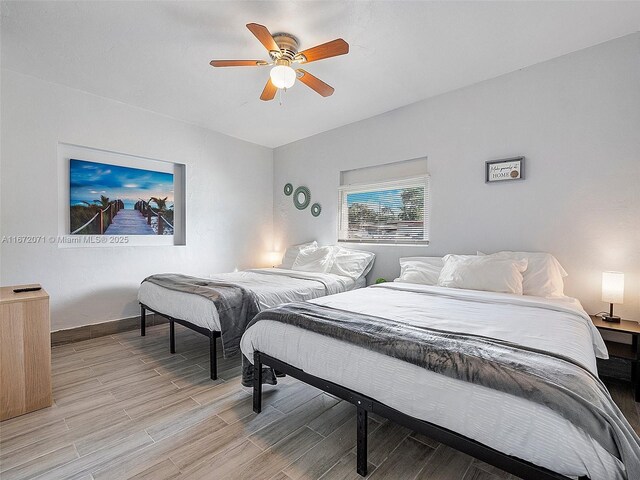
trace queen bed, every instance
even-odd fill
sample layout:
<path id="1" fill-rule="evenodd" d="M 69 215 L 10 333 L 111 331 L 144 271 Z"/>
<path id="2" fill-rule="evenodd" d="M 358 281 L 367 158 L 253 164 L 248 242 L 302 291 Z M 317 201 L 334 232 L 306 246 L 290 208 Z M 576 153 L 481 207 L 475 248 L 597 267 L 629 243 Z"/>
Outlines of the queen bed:
<path id="1" fill-rule="evenodd" d="M 602 338 L 577 300 L 566 296 L 537 296 L 508 293 L 433 285 L 428 270 L 421 272 L 420 283 L 394 282 L 314 300 L 306 304 L 293 304 L 262 312 L 251 322 L 240 343 L 245 356 L 254 362 L 254 409 L 261 410 L 261 365 L 271 366 L 353 403 L 358 407 L 358 473 L 366 475 L 366 412 L 374 412 L 429 435 L 442 442 L 524 478 L 537 479 L 582 478 L 616 480 L 637 478 L 640 455 L 638 439 L 597 378 L 596 357 L 607 358 L 607 351 Z M 545 398 L 530 380 L 540 373 L 527 377 L 511 390 L 508 381 L 500 384 L 499 378 L 512 364 L 502 364 L 499 360 L 521 350 L 556 373 L 566 368 L 569 373 L 558 378 L 570 378 L 577 391 L 583 388 L 599 400 L 614 419 L 615 428 L 602 437 L 590 434 L 576 412 L 554 408 L 554 400 Z M 440 352 L 429 367 L 412 361 L 398 346 L 407 334 L 434 339 L 442 343 L 416 342 L 424 357 Z M 454 364 L 457 358 L 483 357 L 485 341 L 498 352 L 487 364 L 493 371 L 478 376 L 470 364 Z M 464 353 L 443 346 L 460 339 L 471 346 Z M 404 279 L 416 280 L 416 272 L 403 268 Z M 357 320 L 369 321 L 365 329 Z M 466 271 L 467 282 L 475 275 Z M 438 273 L 444 272 L 441 258 Z M 518 368 L 513 373 L 515 386 Z"/>
<path id="2" fill-rule="evenodd" d="M 176 274 L 163 274 L 148 276 L 141 284 L 137 296 L 141 307 L 140 335 L 145 336 L 146 312 L 151 311 L 167 318 L 170 324 L 170 351 L 175 354 L 175 322 L 205 335 L 210 339 L 210 366 L 212 379 L 217 379 L 216 340 L 220 336 L 225 357 L 233 356 L 239 349 L 240 338 L 247 324 L 259 311 L 288 302 L 309 300 L 324 296 L 348 291 L 366 286 L 366 275 L 372 267 L 375 255 L 371 253 L 345 249 L 338 247 L 318 247 L 315 242 L 294 246 L 287 249 L 280 268 L 266 268 L 218 274 L 205 278 L 199 278 Z"/>

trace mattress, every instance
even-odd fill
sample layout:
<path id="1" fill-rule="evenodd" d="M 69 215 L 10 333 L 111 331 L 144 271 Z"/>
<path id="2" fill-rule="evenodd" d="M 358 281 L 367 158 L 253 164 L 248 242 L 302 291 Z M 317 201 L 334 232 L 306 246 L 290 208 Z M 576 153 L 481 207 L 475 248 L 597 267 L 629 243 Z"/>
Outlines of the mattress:
<path id="1" fill-rule="evenodd" d="M 585 475 L 592 479 L 623 479 L 624 466 L 581 430 L 547 407 L 481 386 L 439 375 L 409 363 L 345 342 L 274 321 L 263 320 L 248 328 L 241 341 L 241 349 L 248 358 L 257 350 L 301 369 L 310 374 L 350 388 L 411 416 L 442 426 L 503 452 L 571 477 Z M 484 335 L 564 354 L 597 374 L 596 357 L 607 358 L 607 352 L 602 338 L 577 300 L 568 297 L 553 299 L 395 283 L 325 297 L 312 302 L 344 310 L 406 321 L 433 328 Z"/>
<path id="2" fill-rule="evenodd" d="M 207 280 L 237 283 L 252 291 L 257 297 L 261 309 L 273 307 L 286 302 L 309 300 L 366 286 L 366 280 L 363 276 L 357 279 L 331 274 L 303 272 L 276 268 L 268 268 L 211 275 Z M 138 301 L 151 309 L 175 318 L 185 320 L 198 326 L 211 330 L 220 331 L 219 316 L 214 304 L 208 299 L 198 295 L 171 290 L 149 282 L 142 282 L 138 292 Z"/>

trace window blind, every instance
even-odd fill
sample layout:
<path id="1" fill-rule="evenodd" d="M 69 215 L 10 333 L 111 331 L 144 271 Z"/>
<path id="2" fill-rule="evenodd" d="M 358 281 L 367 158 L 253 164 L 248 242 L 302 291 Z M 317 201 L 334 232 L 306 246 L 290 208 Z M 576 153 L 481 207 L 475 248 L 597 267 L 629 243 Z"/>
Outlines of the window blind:
<path id="1" fill-rule="evenodd" d="M 428 244 L 429 175 L 408 178 L 367 184 L 342 186 L 339 190 L 339 231 L 338 240 L 343 242 L 391 244 Z"/>

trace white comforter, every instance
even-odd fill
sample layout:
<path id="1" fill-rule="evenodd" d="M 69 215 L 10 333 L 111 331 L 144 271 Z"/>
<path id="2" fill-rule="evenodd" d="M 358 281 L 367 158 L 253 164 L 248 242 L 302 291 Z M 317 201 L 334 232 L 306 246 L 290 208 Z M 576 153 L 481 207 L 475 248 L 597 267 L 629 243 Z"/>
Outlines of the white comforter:
<path id="1" fill-rule="evenodd" d="M 328 295 L 342 292 L 363 286 L 364 279 L 354 280 L 348 277 L 325 273 L 310 273 L 283 269 L 272 268 L 268 269 L 259 269 L 211 275 L 208 280 L 237 283 L 256 294 L 261 310 L 287 302 L 309 300 Z M 149 282 L 142 282 L 138 292 L 138 301 L 154 310 L 176 318 L 182 319 L 210 330 L 221 331 L 218 313 L 213 303 L 208 299 L 197 295 L 171 290 Z"/>
<path id="2" fill-rule="evenodd" d="M 622 478 L 623 465 L 578 428 L 547 407 L 481 386 L 442 376 L 394 358 L 341 341 L 277 322 L 264 320 L 249 328 L 242 338 L 241 349 L 249 359 L 256 349 L 315 375 L 353 389 L 411 416 L 431 422 L 460 433 L 508 454 L 521 458 L 568 476 L 586 475 L 593 480 L 601 479 L 614 480 Z M 570 298 L 552 299 L 397 283 L 377 286 L 315 300 L 319 304 L 441 329 L 485 335 L 569 356 L 596 373 L 596 357 L 607 358 L 607 352 L 602 338 L 577 300 Z"/>

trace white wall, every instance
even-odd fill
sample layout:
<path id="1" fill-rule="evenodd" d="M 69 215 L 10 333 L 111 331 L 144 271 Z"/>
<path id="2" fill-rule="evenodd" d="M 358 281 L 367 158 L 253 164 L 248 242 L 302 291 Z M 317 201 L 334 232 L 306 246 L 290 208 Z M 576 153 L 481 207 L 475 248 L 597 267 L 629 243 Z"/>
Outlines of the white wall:
<path id="1" fill-rule="evenodd" d="M 427 156 L 432 188 L 431 243 L 428 247 L 370 247 L 379 255 L 369 280 L 382 276 L 392 280 L 399 272 L 398 257 L 410 255 L 436 255 L 505 249 L 553 252 L 571 275 L 566 280 L 566 294 L 579 298 L 592 314 L 607 307 L 600 300 L 601 271 L 617 269 L 626 273 L 625 304 L 617 309 L 625 317 L 640 320 L 640 34 L 635 34 L 449 93 L 278 148 L 274 152 L 274 235 L 282 245 L 314 239 L 326 244 L 336 242 L 339 171 Z M 526 180 L 507 184 L 484 184 L 484 161 L 520 155 L 526 156 Z M 313 202 L 319 201 L 324 209 L 319 218 L 312 217 L 309 210 L 298 211 L 281 191 L 286 182 L 310 187 Z"/>
<path id="2" fill-rule="evenodd" d="M 62 248 L 49 244 L 26 245 L 2 244 L 0 254 L 0 280 L 3 285 L 37 282 L 42 284 L 51 296 L 52 330 L 138 315 L 136 295 L 139 282 L 149 274 L 172 271 L 201 275 L 264 264 L 264 252 L 271 250 L 273 157 L 271 150 L 120 103 L 3 69 L 1 90 L 1 215 L 2 235 L 58 235 L 58 212 L 67 206 L 58 201 L 58 141 L 186 164 L 187 174 L 187 246 L 171 246 L 95 248 Z"/>

